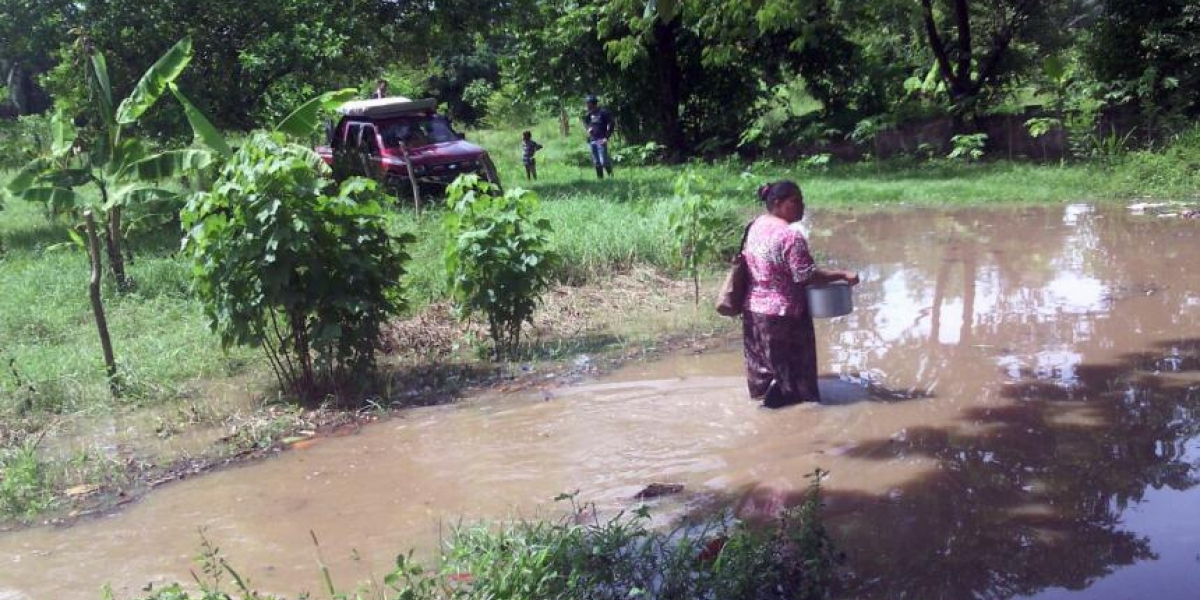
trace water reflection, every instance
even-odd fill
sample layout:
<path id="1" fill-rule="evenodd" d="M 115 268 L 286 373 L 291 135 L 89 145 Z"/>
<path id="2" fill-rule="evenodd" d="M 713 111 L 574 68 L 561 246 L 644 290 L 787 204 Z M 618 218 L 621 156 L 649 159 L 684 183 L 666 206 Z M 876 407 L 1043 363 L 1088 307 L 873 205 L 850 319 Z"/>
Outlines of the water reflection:
<path id="1" fill-rule="evenodd" d="M 953 423 L 907 427 L 903 436 L 892 435 L 858 443 L 849 455 L 868 461 L 934 460 L 938 467 L 883 495 L 829 491 L 828 501 L 855 572 L 844 593 L 859 598 L 1004 598 L 1034 595 L 1045 589 L 1079 590 L 1124 566 L 1160 558 L 1156 548 L 1194 555 L 1200 547 L 1179 547 L 1122 529 L 1124 514 L 1154 489 L 1188 490 L 1194 499 L 1200 456 L 1186 450 L 1200 436 L 1198 338 L 1171 338 L 1184 331 L 1196 335 L 1200 314 L 1191 300 L 1200 286 L 1187 257 L 1200 255 L 1194 227 L 1129 219 L 1118 210 L 1078 205 L 1059 210 L 1018 209 L 999 219 L 982 219 L 977 212 L 930 213 L 923 244 L 895 232 L 921 230 L 913 218 L 865 215 L 827 241 L 829 255 L 852 261 L 859 256 L 892 257 L 891 262 L 872 261 L 870 277 L 879 283 L 862 287 L 857 310 L 827 343 L 833 371 L 868 372 L 894 386 L 911 382 L 937 394 L 928 411 L 958 407 Z M 1176 574 L 1164 597 L 1190 597 L 1200 569 Z M 1193 529 L 1200 520 L 1200 506 L 1176 518 Z M 1098 597 L 1123 597 L 1134 590 L 1116 588 Z"/>

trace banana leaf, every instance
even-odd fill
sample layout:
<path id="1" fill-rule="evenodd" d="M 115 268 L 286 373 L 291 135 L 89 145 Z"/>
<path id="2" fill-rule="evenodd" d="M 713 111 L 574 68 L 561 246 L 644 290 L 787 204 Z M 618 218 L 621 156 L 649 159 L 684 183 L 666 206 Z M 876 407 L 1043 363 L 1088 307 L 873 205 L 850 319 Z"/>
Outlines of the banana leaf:
<path id="1" fill-rule="evenodd" d="M 110 126 L 114 124 L 115 116 L 110 81 L 104 56 L 97 52 L 91 55 L 92 70 L 94 77 L 89 79 L 89 84 L 92 88 L 94 97 L 100 102 L 100 111 L 106 125 Z"/>
<path id="2" fill-rule="evenodd" d="M 169 89 L 183 107 L 186 116 L 193 130 L 194 137 L 204 145 L 217 152 L 224 158 L 232 157 L 232 150 L 223 136 L 199 109 L 193 105 L 187 97 L 172 83 Z"/>
<path id="3" fill-rule="evenodd" d="M 53 211 L 63 210 L 77 206 L 80 200 L 79 196 L 73 190 L 56 187 L 34 187 L 26 189 L 18 195 L 25 200 L 46 204 Z"/>
<path id="4" fill-rule="evenodd" d="M 45 157 L 40 157 L 33 160 L 26 164 L 9 182 L 6 188 L 9 192 L 15 195 L 19 195 L 34 185 L 39 179 L 44 174 L 53 166 L 53 161 Z"/>
<path id="5" fill-rule="evenodd" d="M 275 126 L 275 130 L 294 137 L 304 138 L 312 134 L 319 123 L 319 117 L 323 111 L 331 110 L 354 97 L 356 92 L 352 87 L 321 94 L 302 105 L 282 120 Z"/>
<path id="6" fill-rule="evenodd" d="M 143 75 L 129 97 L 122 101 L 117 111 L 117 122 L 122 125 L 133 123 L 149 108 L 154 104 L 172 82 L 181 74 L 192 58 L 192 43 L 190 38 L 184 38 L 177 43 L 161 57 Z"/>
<path id="7" fill-rule="evenodd" d="M 205 168 L 214 161 L 212 153 L 205 150 L 188 149 L 166 151 L 128 164 L 117 177 L 121 179 L 131 174 L 135 176 L 137 180 L 150 181 L 170 178 Z"/>
<path id="8" fill-rule="evenodd" d="M 58 111 L 52 116 L 51 121 L 52 136 L 51 153 L 55 156 L 62 156 L 68 153 L 68 152 L 74 144 L 77 134 L 73 124 L 63 116 L 62 112 Z"/>

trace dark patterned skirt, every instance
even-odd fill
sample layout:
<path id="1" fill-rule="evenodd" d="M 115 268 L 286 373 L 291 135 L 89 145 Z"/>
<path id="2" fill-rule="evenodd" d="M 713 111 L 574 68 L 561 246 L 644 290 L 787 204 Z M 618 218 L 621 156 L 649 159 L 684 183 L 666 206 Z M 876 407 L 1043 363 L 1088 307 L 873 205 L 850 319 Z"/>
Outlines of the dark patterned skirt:
<path id="1" fill-rule="evenodd" d="M 819 402 L 816 344 L 813 320 L 810 314 L 799 317 L 762 315 L 746 311 L 743 315 L 744 351 L 746 363 L 749 393 L 752 398 L 762 399 L 765 406 L 775 407 L 804 402 Z"/>

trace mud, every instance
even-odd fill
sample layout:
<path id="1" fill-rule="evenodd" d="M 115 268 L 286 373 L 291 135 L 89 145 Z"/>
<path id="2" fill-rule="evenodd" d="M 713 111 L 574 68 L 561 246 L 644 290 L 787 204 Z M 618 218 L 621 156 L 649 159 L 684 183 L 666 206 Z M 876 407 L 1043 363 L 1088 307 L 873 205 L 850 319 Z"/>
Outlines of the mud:
<path id="1" fill-rule="evenodd" d="M 853 315 L 818 323 L 824 404 L 765 410 L 746 398 L 738 341 L 731 338 L 711 351 L 636 363 L 601 379 L 563 387 L 552 380 L 520 390 L 486 394 L 455 405 L 415 409 L 346 437 L 323 439 L 268 460 L 167 485 L 120 512 L 65 528 L 38 528 L 0 535 L 0 598 L 98 598 L 101 584 L 111 582 L 118 597 L 134 595 L 149 582 L 189 581 L 201 529 L 259 589 L 291 594 L 317 589 L 320 576 L 310 530 L 321 540 L 321 553 L 339 587 L 383 575 L 395 554 L 411 547 L 430 556 L 444 530 L 461 520 L 549 516 L 565 509 L 551 500 L 566 491 L 612 512 L 629 506 L 652 483 L 684 486 L 650 501 L 663 518 L 722 503 L 765 515 L 799 499 L 817 466 L 830 472 L 824 486 L 828 526 L 847 558 L 842 598 L 1193 598 L 1200 585 L 1200 312 L 1200 282 L 1194 264 L 1200 245 L 1196 221 L 1133 216 L 1121 207 L 1082 206 L 831 214 L 813 208 L 810 243 L 839 267 L 856 268 L 864 275 Z"/>

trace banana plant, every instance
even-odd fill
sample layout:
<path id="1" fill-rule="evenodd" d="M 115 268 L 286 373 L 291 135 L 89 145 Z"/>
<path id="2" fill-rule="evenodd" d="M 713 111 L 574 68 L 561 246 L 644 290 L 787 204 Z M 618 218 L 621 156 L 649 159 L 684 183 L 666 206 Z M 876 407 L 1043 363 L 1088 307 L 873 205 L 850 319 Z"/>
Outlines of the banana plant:
<path id="1" fill-rule="evenodd" d="M 169 88 L 186 108 L 191 106 L 173 84 L 192 59 L 192 40 L 185 38 L 173 46 L 144 73 L 128 97 L 115 105 L 104 55 L 97 52 L 90 55 L 88 83 L 101 121 L 91 135 L 80 136 L 71 121 L 59 113 L 52 118 L 52 142 L 49 154 L 36 158 L 24 166 L 7 186 L 8 195 L 44 204 L 53 213 L 75 213 L 88 208 L 98 217 L 104 230 L 109 266 L 120 288 L 125 288 L 127 283 L 121 249 L 122 239 L 121 215 L 123 208 L 153 199 L 175 197 L 178 193 L 162 186 L 162 182 L 206 167 L 213 161 L 213 153 L 200 149 L 174 149 L 152 153 L 150 146 L 127 131 Z M 94 186 L 99 196 L 80 194 L 80 188 Z M 197 138 L 207 135 L 197 131 Z"/>
<path id="2" fill-rule="evenodd" d="M 354 97 L 357 91 L 353 87 L 322 93 L 300 106 L 274 126 L 273 130 L 284 134 L 292 139 L 304 139 L 312 135 L 320 124 L 322 115 Z M 234 151 L 226 139 L 207 117 L 182 94 L 173 83 L 169 86 L 171 91 L 184 108 L 185 115 L 194 133 L 194 145 L 207 149 L 210 154 L 211 159 L 222 163 L 232 157 Z"/>

